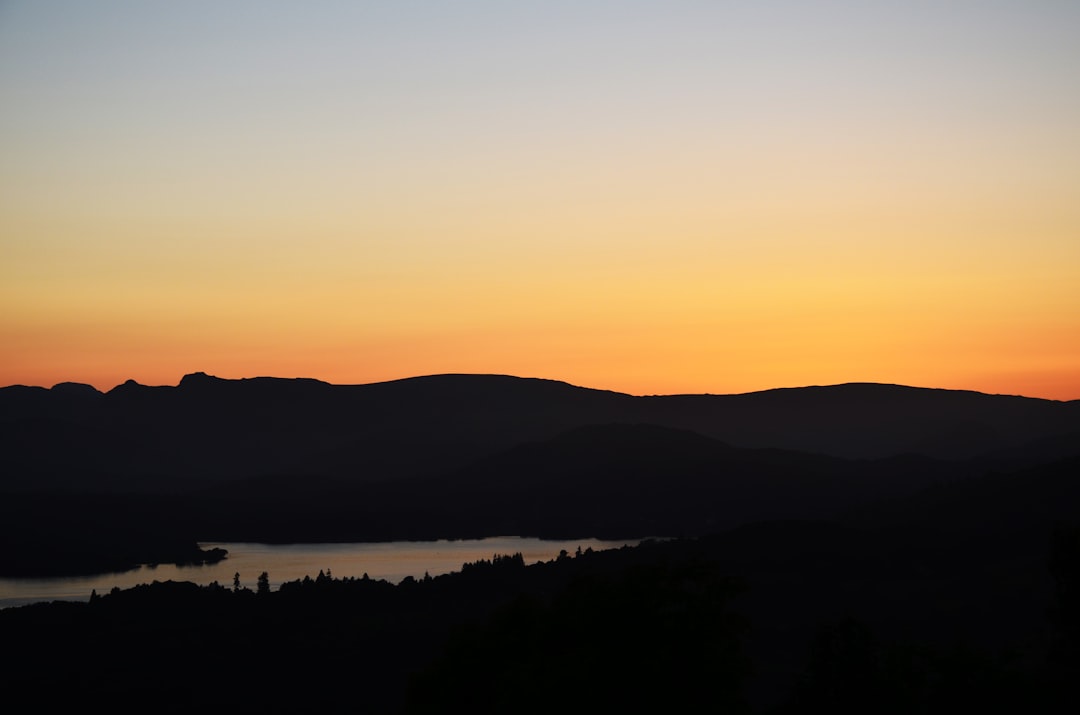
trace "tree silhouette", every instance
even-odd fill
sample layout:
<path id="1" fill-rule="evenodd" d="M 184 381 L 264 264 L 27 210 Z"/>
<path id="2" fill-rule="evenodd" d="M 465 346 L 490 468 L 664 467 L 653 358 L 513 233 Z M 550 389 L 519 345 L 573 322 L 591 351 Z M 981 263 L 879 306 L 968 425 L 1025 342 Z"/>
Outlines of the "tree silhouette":
<path id="1" fill-rule="evenodd" d="M 578 579 L 550 600 L 523 596 L 505 605 L 486 622 L 458 631 L 440 658 L 414 679 L 405 710 L 411 713 L 460 711 L 477 713 L 492 712 L 545 713 L 562 710 L 608 712 L 744 712 L 747 708 L 741 692 L 748 665 L 741 649 L 742 621 L 728 610 L 727 603 L 738 589 L 710 566 L 695 564 L 642 566 Z M 479 671 L 488 675 L 489 686 L 481 690 L 457 686 Z"/>

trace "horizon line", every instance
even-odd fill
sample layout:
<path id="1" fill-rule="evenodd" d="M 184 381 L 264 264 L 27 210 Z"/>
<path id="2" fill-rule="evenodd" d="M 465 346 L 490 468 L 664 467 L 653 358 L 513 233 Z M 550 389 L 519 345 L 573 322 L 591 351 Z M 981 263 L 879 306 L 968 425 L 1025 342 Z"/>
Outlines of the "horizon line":
<path id="1" fill-rule="evenodd" d="M 999 393 L 963 388 L 934 387 L 893 382 L 854 380 L 843 382 L 780 386 L 742 392 L 687 392 L 665 393 L 632 393 L 619 390 L 592 387 L 555 378 L 505 373 L 463 372 L 428 373 L 368 382 L 350 383 L 334 383 L 316 377 L 304 376 L 285 377 L 277 375 L 258 375 L 236 378 L 218 376 L 202 371 L 186 372 L 175 384 L 156 384 L 140 383 L 132 377 L 105 390 L 95 385 L 72 380 L 56 382 L 51 386 L 17 383 L 0 386 L 0 390 L 18 387 L 51 390 L 65 385 L 89 387 L 99 394 L 105 395 L 128 384 L 150 388 L 180 388 L 186 379 L 199 377 L 226 382 L 239 382 L 255 380 L 271 380 L 315 382 L 333 387 L 359 387 L 381 385 L 422 379 L 456 377 L 476 377 L 507 378 L 557 383 L 580 389 L 639 397 L 733 397 L 784 391 L 864 386 L 886 387 L 919 390 L 968 393 L 999 397 L 1012 397 L 1062 403 L 1076 402 L 1080 398 L 1066 399 L 1040 397 L 1015 393 Z"/>

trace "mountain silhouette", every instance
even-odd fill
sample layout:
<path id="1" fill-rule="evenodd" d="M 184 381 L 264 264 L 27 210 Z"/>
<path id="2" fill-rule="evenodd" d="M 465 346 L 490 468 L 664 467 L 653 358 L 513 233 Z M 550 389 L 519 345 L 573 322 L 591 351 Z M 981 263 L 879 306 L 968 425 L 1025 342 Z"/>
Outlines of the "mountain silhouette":
<path id="1" fill-rule="evenodd" d="M 955 466 L 897 471 L 889 461 L 856 461 L 835 457 L 782 450 L 736 448 L 693 432 L 646 424 L 607 424 L 575 428 L 546 441 L 520 445 L 480 461 L 437 481 L 433 480 L 422 489 L 438 504 L 453 504 L 466 524 L 497 518 L 504 533 L 543 533 L 559 527 L 564 534 L 650 535 L 702 534 L 764 519 L 827 518 L 851 506 L 914 491 L 958 473 Z"/>
<path id="2" fill-rule="evenodd" d="M 353 698 L 355 672 L 367 673 L 374 688 L 391 686 L 374 711 L 400 711 L 406 668 L 415 675 L 409 701 L 416 712 L 467 707 L 476 692 L 453 686 L 477 671 L 496 675 L 478 698 L 532 696 L 515 675 L 545 673 L 542 687 L 592 679 L 597 703 L 607 702 L 612 681 L 629 707 L 643 700 L 624 678 L 648 679 L 663 703 L 700 666 L 683 700 L 694 707 L 714 697 L 715 674 L 700 655 L 719 642 L 745 653 L 752 675 L 730 657 L 720 661 L 757 712 L 949 712 L 976 701 L 981 711 L 1013 712 L 1042 694 L 1056 700 L 1076 683 L 1077 647 L 1076 576 L 1080 571 L 1080 403 L 858 383 L 730 395 L 631 396 L 552 381 L 492 375 L 436 375 L 354 387 L 273 377 L 230 381 L 195 372 L 171 388 L 127 382 L 105 393 L 79 384 L 0 388 L 0 576 L 51 576 L 123 570 L 144 563 L 199 563 L 227 556 L 198 548 L 198 541 L 337 542 L 505 536 L 647 538 L 638 548 L 567 556 L 527 569 L 519 556 L 473 565 L 450 577 L 408 579 L 397 586 L 365 579 L 296 581 L 273 594 L 169 583 L 110 594 L 86 604 L 39 604 L 4 619 L 20 657 L 11 682 L 36 693 L 80 677 L 116 694 L 123 676 L 155 693 L 178 672 L 189 681 L 221 670 L 193 670 L 209 639 L 225 633 L 232 647 L 213 649 L 217 663 L 255 662 L 253 681 L 304 683 L 284 693 L 288 704 L 305 704 L 321 682 L 346 683 Z M 94 644 L 117 643 L 109 658 L 72 657 L 54 672 L 26 653 L 83 652 Z M 703 617 L 728 608 L 737 618 L 702 640 Z M 576 688 L 553 689 L 541 704 L 573 707 Z M 894 707 L 897 695 L 935 708 Z M 860 706 L 834 709 L 836 697 Z"/>
<path id="3" fill-rule="evenodd" d="M 909 494 L 940 479 L 957 477 L 956 465 L 925 463 L 917 473 L 898 468 L 890 461 L 870 462 L 776 450 L 735 448 L 692 432 L 645 424 L 606 424 L 575 428 L 547 440 L 521 444 L 439 476 L 364 483 L 309 477 L 265 477 L 206 488 L 190 510 L 207 516 L 201 528 L 213 541 L 247 538 L 270 541 L 419 539 L 514 534 L 554 537 L 598 536 L 615 538 L 655 535 L 700 534 L 762 519 L 827 518 L 847 508 L 900 494 Z"/>
<path id="4" fill-rule="evenodd" d="M 854 384 L 773 390 L 739 395 L 636 396 L 583 388 L 557 381 L 494 375 L 437 375 L 363 385 L 333 385 L 313 379 L 260 378 L 228 380 L 193 372 L 174 387 L 149 387 L 130 380 L 105 393 L 66 382 L 49 389 L 19 386 L 0 388 L 0 451 L 7 466 L 0 490 L 50 489 L 172 491 L 228 480 L 280 474 L 320 475 L 361 482 L 443 474 L 522 443 L 546 440 L 568 430 L 595 424 L 649 424 L 692 431 L 737 447 L 769 447 L 851 458 L 873 459 L 909 453 L 958 460 L 1080 432 L 1080 403 L 876 384 Z"/>
<path id="5" fill-rule="evenodd" d="M 129 380 L 104 394 L 88 386 L 62 383 L 50 389 L 16 386 L 0 389 L 0 493 L 5 543 L 21 544 L 4 558 L 6 572 L 81 572 L 130 566 L 152 558 L 199 560 L 196 541 L 363 541 L 478 537 L 510 534 L 547 537 L 626 537 L 699 535 L 764 521 L 830 519 L 881 506 L 884 523 L 902 499 L 997 472 L 1020 472 L 1080 455 L 1080 403 L 864 383 L 778 390 L 740 395 L 633 396 L 546 380 L 494 375 L 439 375 L 344 387 L 310 379 L 254 378 L 233 381 L 193 372 L 175 386 L 148 387 Z"/>

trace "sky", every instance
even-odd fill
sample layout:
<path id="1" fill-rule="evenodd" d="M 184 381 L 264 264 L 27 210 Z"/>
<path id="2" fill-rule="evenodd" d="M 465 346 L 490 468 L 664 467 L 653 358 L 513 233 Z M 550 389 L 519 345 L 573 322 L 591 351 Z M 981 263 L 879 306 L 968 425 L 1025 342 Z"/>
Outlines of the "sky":
<path id="1" fill-rule="evenodd" d="M 722 393 L 849 382 L 882 382 L 1064 399 L 1080 399 L 1080 4 L 1072 0 L 604 1 L 207 2 L 0 0 L 0 385 L 85 382 L 106 390 L 130 378 L 145 384 L 172 384 L 195 370 L 231 378 L 271 375 L 356 384 L 434 373 L 495 373 L 548 378 L 635 394 Z"/>

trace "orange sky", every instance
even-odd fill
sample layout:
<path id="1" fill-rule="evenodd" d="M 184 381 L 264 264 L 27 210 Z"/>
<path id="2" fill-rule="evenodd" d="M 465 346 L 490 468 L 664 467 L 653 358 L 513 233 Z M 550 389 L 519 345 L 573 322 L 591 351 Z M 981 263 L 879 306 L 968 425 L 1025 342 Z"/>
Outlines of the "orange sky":
<path id="1" fill-rule="evenodd" d="M 82 381 L 107 389 L 131 377 L 146 384 L 176 384 L 183 374 L 310 376 L 337 383 L 361 383 L 429 373 L 476 372 L 545 377 L 632 393 L 741 392 L 772 387 L 874 381 L 1070 399 L 1080 396 L 1080 45 L 1074 41 L 1080 10 L 1066 2 L 859 4 L 839 1 L 819 4 L 780 1 L 740 11 L 701 3 L 546 3 L 531 9 L 478 1 L 451 13 L 439 3 L 417 4 L 415 13 L 366 2 L 302 13 L 294 4 L 193 2 L 154 8 L 138 3 L 7 3 L 0 10 L 0 327 L 0 385 Z"/>

